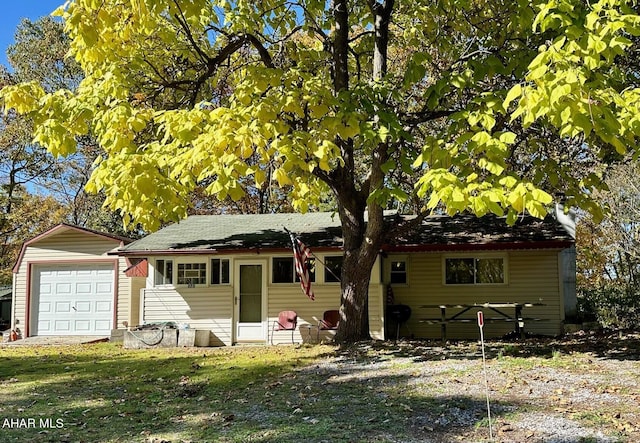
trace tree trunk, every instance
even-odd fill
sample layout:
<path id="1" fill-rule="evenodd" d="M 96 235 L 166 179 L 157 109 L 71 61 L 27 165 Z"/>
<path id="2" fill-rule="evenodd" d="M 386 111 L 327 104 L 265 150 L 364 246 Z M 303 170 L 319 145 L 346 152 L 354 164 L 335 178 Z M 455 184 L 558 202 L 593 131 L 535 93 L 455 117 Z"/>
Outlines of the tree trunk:
<path id="1" fill-rule="evenodd" d="M 364 213 L 365 205 L 357 205 L 351 209 L 339 204 L 344 246 L 343 264 L 341 271 L 341 321 L 334 340 L 339 343 L 350 343 L 370 339 L 368 303 L 370 276 L 378 255 L 382 241 L 383 229 L 372 230 L 371 220 L 365 224 Z M 376 227 L 378 223 L 373 223 Z"/>
<path id="2" fill-rule="evenodd" d="M 372 192 L 384 186 L 384 174 L 381 166 L 387 161 L 389 148 L 386 142 L 381 143 L 372 152 L 370 173 L 361 186 L 356 186 L 355 161 L 353 153 L 353 140 L 342 142 L 342 155 L 345 167 L 339 171 L 340 179 L 335 182 L 333 188 L 337 198 L 342 228 L 344 251 L 341 278 L 341 320 L 335 338 L 337 343 L 350 343 L 370 339 L 368 303 L 370 276 L 384 239 L 383 208 L 375 202 L 369 202 L 368 199 Z M 370 7 L 374 17 L 375 36 L 373 68 L 373 79 L 380 80 L 387 74 L 387 55 L 389 24 L 394 1 L 388 0 L 381 4 L 370 1 Z M 346 28 L 348 21 L 340 14 L 347 5 L 344 1 L 334 0 L 334 14 L 336 21 L 336 34 L 334 42 L 335 86 L 337 92 L 348 87 L 348 80 L 338 78 L 345 73 L 340 63 L 346 62 L 348 35 Z M 368 219 L 365 224 L 365 210 L 368 214 Z"/>

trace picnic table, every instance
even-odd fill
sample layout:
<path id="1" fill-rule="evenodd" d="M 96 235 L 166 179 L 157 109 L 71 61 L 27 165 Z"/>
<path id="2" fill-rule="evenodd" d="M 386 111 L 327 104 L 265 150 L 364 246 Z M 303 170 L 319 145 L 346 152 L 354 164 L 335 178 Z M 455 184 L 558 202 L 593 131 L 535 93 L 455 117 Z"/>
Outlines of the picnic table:
<path id="1" fill-rule="evenodd" d="M 537 306 L 546 306 L 542 303 L 520 302 L 487 302 L 483 303 L 459 304 L 430 304 L 418 306 L 421 309 L 440 309 L 440 318 L 422 318 L 418 321 L 425 323 L 441 325 L 441 339 L 445 343 L 447 332 L 447 324 L 454 322 L 463 322 L 468 323 L 477 321 L 477 317 L 464 317 L 464 314 L 473 309 L 487 309 L 492 311 L 493 316 L 485 317 L 485 322 L 498 322 L 503 321 L 515 323 L 515 332 L 517 336 L 524 338 L 524 328 L 525 322 L 534 321 L 541 321 L 541 318 L 523 317 L 522 312 L 523 308 L 527 308 Z M 451 316 L 452 311 L 456 312 Z M 512 310 L 508 313 L 507 309 Z"/>

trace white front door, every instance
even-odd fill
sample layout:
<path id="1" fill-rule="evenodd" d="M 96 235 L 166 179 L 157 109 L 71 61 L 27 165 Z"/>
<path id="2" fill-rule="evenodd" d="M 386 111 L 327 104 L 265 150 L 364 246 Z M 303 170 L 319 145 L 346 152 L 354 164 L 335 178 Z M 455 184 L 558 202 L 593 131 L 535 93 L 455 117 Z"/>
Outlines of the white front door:
<path id="1" fill-rule="evenodd" d="M 114 264 L 94 264 L 83 265 L 61 265 L 37 267 L 33 287 L 34 292 L 32 312 L 33 318 L 33 335 L 109 335 L 112 328 L 114 293 Z"/>
<path id="2" fill-rule="evenodd" d="M 266 262 L 262 261 L 254 262 L 236 262 L 235 303 L 234 315 L 235 325 L 235 342 L 266 342 Z"/>

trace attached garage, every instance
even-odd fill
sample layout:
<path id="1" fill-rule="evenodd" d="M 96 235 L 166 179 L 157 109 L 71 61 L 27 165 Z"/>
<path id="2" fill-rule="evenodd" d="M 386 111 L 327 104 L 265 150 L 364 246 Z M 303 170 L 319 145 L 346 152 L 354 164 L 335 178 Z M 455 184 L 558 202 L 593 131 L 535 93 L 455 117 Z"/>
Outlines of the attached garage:
<path id="1" fill-rule="evenodd" d="M 37 336 L 61 336 L 74 335 L 109 336 L 113 329 L 121 328 L 133 318 L 137 318 L 138 313 L 132 313 L 130 300 L 131 282 L 124 272 L 130 263 L 125 259 L 109 254 L 130 240 L 76 226 L 62 224 L 25 243 L 14 269 L 13 302 L 11 327 L 22 337 Z"/>

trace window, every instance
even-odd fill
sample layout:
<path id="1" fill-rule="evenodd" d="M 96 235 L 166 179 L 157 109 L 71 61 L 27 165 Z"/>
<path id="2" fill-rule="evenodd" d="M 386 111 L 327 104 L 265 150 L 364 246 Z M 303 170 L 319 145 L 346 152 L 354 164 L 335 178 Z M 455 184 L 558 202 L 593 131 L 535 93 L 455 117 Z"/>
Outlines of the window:
<path id="1" fill-rule="evenodd" d="M 505 283 L 504 258 L 447 258 L 445 261 L 445 280 L 446 284 L 500 284 Z"/>
<path id="2" fill-rule="evenodd" d="M 485 258 L 481 259 L 476 259 L 476 283 L 483 284 L 492 284 L 503 283 L 505 282 L 504 273 L 504 263 L 502 258 Z"/>
<path id="3" fill-rule="evenodd" d="M 306 262 L 308 271 L 309 273 L 309 278 L 311 282 L 315 282 L 315 259 L 311 258 L 308 258 Z M 294 270 L 294 278 L 295 282 L 300 282 L 300 279 L 298 275 L 295 271 L 295 269 Z M 295 268 L 295 264 L 294 267 Z"/>
<path id="4" fill-rule="evenodd" d="M 450 258 L 446 260 L 446 284 L 474 284 L 474 258 Z"/>
<path id="5" fill-rule="evenodd" d="M 293 258 L 289 258 L 275 257 L 272 262 L 273 266 L 272 270 L 273 272 L 272 279 L 273 283 L 292 283 L 294 280 L 294 269 Z"/>
<path id="6" fill-rule="evenodd" d="M 274 257 L 272 261 L 272 283 L 288 283 L 299 282 L 300 280 L 295 270 L 294 257 Z M 312 259 L 308 259 L 307 262 L 311 282 L 315 281 L 315 261 Z"/>
<path id="7" fill-rule="evenodd" d="M 329 256 L 325 257 L 324 266 L 325 264 L 324 275 L 324 282 L 339 282 L 340 280 L 343 257 L 341 256 Z"/>
<path id="8" fill-rule="evenodd" d="M 197 284 L 206 284 L 206 263 L 179 263 L 177 273 L 177 285 L 187 285 L 191 286 Z"/>
<path id="9" fill-rule="evenodd" d="M 230 282 L 230 274 L 229 259 L 212 259 L 211 262 L 211 285 L 227 284 L 231 283 Z"/>
<path id="10" fill-rule="evenodd" d="M 396 261 L 391 261 L 390 278 L 390 283 L 395 284 L 407 284 L 407 270 L 406 261 L 402 260 L 398 260 Z"/>
<path id="11" fill-rule="evenodd" d="M 160 259 L 156 261 L 154 283 L 155 286 L 166 285 L 172 284 L 173 276 L 173 260 L 168 260 Z"/>

